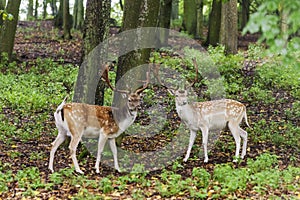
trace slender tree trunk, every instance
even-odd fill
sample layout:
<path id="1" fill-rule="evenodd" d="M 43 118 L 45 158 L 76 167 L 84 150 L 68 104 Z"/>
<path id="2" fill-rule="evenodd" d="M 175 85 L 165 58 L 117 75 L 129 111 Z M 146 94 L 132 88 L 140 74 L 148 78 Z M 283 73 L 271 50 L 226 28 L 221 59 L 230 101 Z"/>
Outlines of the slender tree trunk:
<path id="1" fill-rule="evenodd" d="M 209 16 L 209 23 L 207 40 L 205 44 L 206 45 L 210 45 L 215 46 L 219 44 L 220 33 L 221 21 L 221 14 L 222 4 L 222 0 L 213 0 L 212 7 L 212 9 Z"/>
<path id="2" fill-rule="evenodd" d="M 13 15 L 14 17 L 12 21 L 8 20 L 4 21 L 3 24 L 0 34 L 0 57 L 3 52 L 7 53 L 10 61 L 12 58 L 12 53 L 14 45 L 15 35 L 17 26 L 19 11 L 21 0 L 9 0 L 6 8 L 7 12 Z"/>
<path id="3" fill-rule="evenodd" d="M 63 29 L 64 33 L 63 37 L 68 40 L 72 38 L 71 33 L 71 26 L 72 22 L 70 21 L 71 17 L 69 11 L 69 0 L 64 0 L 63 17 Z"/>
<path id="4" fill-rule="evenodd" d="M 28 2 L 27 13 L 27 20 L 30 20 L 28 21 L 33 20 L 34 16 L 33 18 L 33 0 L 29 0 Z"/>
<path id="5" fill-rule="evenodd" d="M 230 0 L 228 1 L 222 5 L 222 9 L 223 13 L 222 14 L 223 18 L 222 23 L 225 26 L 221 29 L 220 36 L 220 43 L 224 45 L 225 45 L 225 50 L 226 54 L 235 54 L 237 53 L 238 33 L 238 26 L 237 7 L 237 0 Z"/>
<path id="6" fill-rule="evenodd" d="M 46 19 L 47 15 L 47 0 L 44 0 L 43 3 L 43 19 Z"/>
<path id="7" fill-rule="evenodd" d="M 160 41 L 162 45 L 167 45 L 168 43 L 169 32 L 168 29 L 170 29 L 170 25 L 172 9 L 172 0 L 162 0 L 161 2 L 160 11 L 159 22 L 159 26 L 166 29 L 166 30 L 161 31 L 161 35 L 162 41 Z"/>
<path id="8" fill-rule="evenodd" d="M 197 13 L 196 0 L 184 0 L 184 16 L 183 21 L 184 29 L 190 34 L 194 36 L 196 35 L 197 21 Z"/>
<path id="9" fill-rule="evenodd" d="M 203 0 L 196 0 L 197 8 L 197 20 L 196 33 L 195 37 L 198 38 L 202 38 L 203 36 Z"/>
<path id="10" fill-rule="evenodd" d="M 250 10 L 250 2 L 251 4 L 250 0 L 242 0 L 242 6 L 241 4 L 242 9 L 241 18 L 241 29 L 243 29 L 246 25 L 249 20 Z"/>
<path id="11" fill-rule="evenodd" d="M 36 0 L 35 3 L 34 16 L 35 19 L 38 19 L 38 12 L 39 4 L 38 0 Z"/>
<path id="12" fill-rule="evenodd" d="M 84 20 L 84 13 L 83 0 L 75 0 L 75 3 L 73 13 L 73 28 L 79 30 L 83 28 Z"/>
<path id="13" fill-rule="evenodd" d="M 179 0 L 172 0 L 172 12 L 171 16 L 172 20 L 175 20 L 179 18 Z"/>
<path id="14" fill-rule="evenodd" d="M 105 85 L 101 82 L 99 83 L 95 80 L 99 80 L 99 68 L 102 60 L 100 59 L 105 57 L 104 52 L 93 51 L 98 45 L 106 39 L 108 35 L 109 25 L 109 21 L 111 5 L 111 0 L 87 0 L 86 9 L 86 15 L 83 32 L 83 54 L 84 62 L 81 66 L 79 70 L 79 75 L 75 87 L 75 91 L 73 101 L 78 102 L 82 102 L 91 104 L 95 103 L 95 93 L 97 89 L 96 97 L 97 97 L 96 103 L 99 105 L 103 105 L 104 89 Z M 101 51 L 101 49 L 98 50 Z"/>
<path id="15" fill-rule="evenodd" d="M 50 3 L 52 14 L 54 16 L 56 16 L 58 11 L 57 8 L 56 4 L 56 0 L 51 0 Z"/>

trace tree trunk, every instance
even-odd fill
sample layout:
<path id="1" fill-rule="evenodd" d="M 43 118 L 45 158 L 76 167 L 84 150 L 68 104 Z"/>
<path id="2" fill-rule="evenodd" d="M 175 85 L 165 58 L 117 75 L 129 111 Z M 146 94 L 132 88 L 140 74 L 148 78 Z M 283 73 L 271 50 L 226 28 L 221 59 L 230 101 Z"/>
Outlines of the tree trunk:
<path id="1" fill-rule="evenodd" d="M 179 18 L 179 0 L 172 0 L 172 12 L 171 16 L 172 20 L 175 20 Z"/>
<path id="2" fill-rule="evenodd" d="M 72 22 L 70 21 L 71 17 L 69 11 L 69 0 L 64 0 L 63 11 L 63 28 L 64 36 L 63 34 L 64 39 L 68 40 L 72 38 L 71 33 L 71 26 Z"/>
<path id="3" fill-rule="evenodd" d="M 149 0 L 136 1 L 126 0 L 125 2 L 123 20 L 122 31 L 130 30 L 131 29 L 135 29 L 139 27 L 156 27 L 158 24 L 158 17 L 160 2 L 160 0 L 156 0 L 148 1 Z M 126 72 L 133 68 L 146 63 L 149 59 L 151 50 L 149 49 L 142 49 L 138 50 L 134 50 L 119 58 L 116 79 L 116 84 Z M 144 40 L 151 39 L 149 38 L 141 38 L 144 37 L 137 34 L 133 43 L 138 44 Z M 134 74 L 131 80 L 145 80 L 145 74 Z M 120 145 L 123 137 L 123 133 L 116 139 L 117 145 Z M 120 94 L 116 93 L 114 95 L 114 100 L 118 100 L 121 99 Z M 133 83 L 130 83 L 130 87 L 134 87 L 134 84 L 138 84 L 133 81 Z M 130 89 L 125 87 L 119 89 Z M 134 10 L 140 12 L 131 12 Z"/>
<path id="4" fill-rule="evenodd" d="M 160 41 L 162 45 L 167 45 L 168 43 L 169 32 L 168 29 L 170 29 L 170 25 L 172 9 L 172 0 L 162 0 L 161 3 L 160 10 L 159 23 L 159 27 L 165 28 L 167 30 L 162 30 L 160 34 L 161 34 L 162 41 Z"/>
<path id="5" fill-rule="evenodd" d="M 44 0 L 43 3 L 43 19 L 46 19 L 47 15 L 47 0 Z"/>
<path id="6" fill-rule="evenodd" d="M 55 17 L 54 26 L 61 29 L 63 26 L 63 10 L 64 0 L 60 0 L 59 9 L 56 16 Z"/>
<path id="7" fill-rule="evenodd" d="M 241 29 L 243 29 L 245 27 L 249 20 L 250 10 L 250 4 L 251 4 L 250 0 L 242 0 L 242 6 L 241 4 L 242 9 L 241 18 Z"/>
<path id="8" fill-rule="evenodd" d="M 196 0 L 197 16 L 197 20 L 196 33 L 195 38 L 202 38 L 203 36 L 203 0 Z"/>
<path id="9" fill-rule="evenodd" d="M 7 4 L 6 11 L 14 16 L 13 20 L 12 21 L 8 20 L 5 20 L 3 23 L 2 29 L 0 33 L 0 55 L 5 52 L 6 53 L 8 54 L 8 57 L 10 61 L 12 58 L 12 53 L 14 45 L 15 35 L 17 26 L 19 11 L 21 0 L 9 0 Z"/>
<path id="10" fill-rule="evenodd" d="M 184 12 L 183 25 L 185 30 L 190 34 L 194 36 L 196 35 L 197 21 L 197 13 L 196 0 L 184 0 Z"/>
<path id="11" fill-rule="evenodd" d="M 27 13 L 27 19 L 28 21 L 33 20 L 34 16 L 33 18 L 33 0 L 29 0 L 28 2 Z"/>
<path id="12" fill-rule="evenodd" d="M 209 24 L 208 31 L 207 40 L 205 44 L 206 46 L 210 45 L 215 46 L 217 46 L 219 43 L 221 20 L 221 16 L 222 0 L 213 0 L 212 7 L 212 9 L 209 16 Z"/>
<path id="13" fill-rule="evenodd" d="M 6 5 L 6 0 L 0 0 L 0 10 L 4 10 Z M 3 24 L 3 19 L 2 15 L 4 14 L 0 14 L 0 30 Z M 1 58 L 1 54 L 0 56 Z"/>
<path id="14" fill-rule="evenodd" d="M 56 16 L 58 11 L 57 8 L 56 4 L 56 0 L 51 0 L 50 3 L 52 14 L 54 16 Z"/>
<path id="15" fill-rule="evenodd" d="M 38 19 L 38 10 L 39 4 L 38 0 L 36 0 L 35 3 L 34 16 L 35 19 Z"/>
<path id="16" fill-rule="evenodd" d="M 228 1 L 222 5 L 222 9 L 223 13 L 222 12 L 223 19 L 222 23 L 224 26 L 224 28 L 221 28 L 220 37 L 220 43 L 224 45 L 225 45 L 225 50 L 226 54 L 235 54 L 237 53 L 238 33 L 238 26 L 237 7 L 237 0 L 230 0 Z"/>
<path id="17" fill-rule="evenodd" d="M 84 13 L 83 0 L 75 0 L 74 8 L 73 13 L 73 28 L 79 30 L 81 30 L 83 28 L 84 20 Z"/>
<path id="18" fill-rule="evenodd" d="M 84 22 L 83 47 L 83 56 L 85 63 L 82 64 L 79 70 L 79 75 L 75 87 L 75 91 L 73 101 L 78 102 L 82 102 L 91 104 L 95 104 L 95 94 L 98 99 L 96 101 L 97 105 L 102 105 L 104 96 L 104 84 L 100 82 L 97 89 L 97 85 L 99 78 L 99 69 L 102 59 L 105 55 L 102 54 L 101 49 L 98 51 L 93 51 L 98 45 L 106 39 L 108 35 L 109 25 L 109 21 L 111 5 L 111 0 L 105 0 L 101 1 L 97 0 L 88 0 L 86 5 L 86 17 Z M 99 94 L 96 93 L 96 89 L 101 93 Z"/>

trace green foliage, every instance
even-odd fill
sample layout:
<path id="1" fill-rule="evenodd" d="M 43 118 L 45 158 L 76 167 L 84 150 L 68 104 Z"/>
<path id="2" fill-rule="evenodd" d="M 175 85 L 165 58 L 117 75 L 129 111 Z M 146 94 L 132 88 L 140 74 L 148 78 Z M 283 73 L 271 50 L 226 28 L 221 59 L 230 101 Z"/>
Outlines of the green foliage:
<path id="1" fill-rule="evenodd" d="M 300 1 L 286 0 L 266 0 L 261 3 L 256 12 L 251 15 L 249 22 L 246 26 L 243 31 L 244 34 L 249 31 L 251 33 L 262 32 L 259 42 L 265 41 L 269 48 L 271 53 L 278 53 L 289 56 L 284 57 L 285 61 L 289 63 L 296 60 L 291 56 L 294 52 L 299 50 L 300 42 L 299 36 L 294 36 L 300 28 L 299 18 L 300 16 L 299 11 L 300 5 Z M 286 20 L 282 22 L 287 26 L 287 30 L 281 30 L 280 24 L 282 19 L 282 15 L 286 15 Z M 293 37 L 292 41 L 288 39 L 289 37 Z"/>

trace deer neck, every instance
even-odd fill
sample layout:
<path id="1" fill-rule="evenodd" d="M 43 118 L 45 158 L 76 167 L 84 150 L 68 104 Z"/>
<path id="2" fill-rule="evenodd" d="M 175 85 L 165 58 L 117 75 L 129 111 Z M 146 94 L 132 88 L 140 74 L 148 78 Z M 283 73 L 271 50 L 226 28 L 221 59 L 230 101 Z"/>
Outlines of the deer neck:
<path id="1" fill-rule="evenodd" d="M 116 109 L 115 113 L 114 111 L 114 117 L 116 121 L 118 124 L 120 130 L 125 131 L 134 121 L 137 115 L 137 109 L 131 109 L 129 108 L 127 102 L 124 106 L 119 109 Z"/>
<path id="2" fill-rule="evenodd" d="M 197 117 L 195 113 L 195 109 L 193 108 L 191 104 L 188 103 L 183 105 L 180 105 L 176 103 L 176 110 L 179 116 L 184 123 L 190 127 L 192 125 L 197 123 L 193 123 L 197 121 Z"/>

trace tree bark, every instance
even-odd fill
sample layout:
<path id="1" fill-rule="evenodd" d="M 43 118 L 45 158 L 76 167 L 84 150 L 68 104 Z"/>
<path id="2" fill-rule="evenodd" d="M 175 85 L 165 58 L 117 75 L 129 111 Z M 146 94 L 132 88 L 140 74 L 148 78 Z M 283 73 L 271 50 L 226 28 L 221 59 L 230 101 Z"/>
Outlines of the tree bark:
<path id="1" fill-rule="evenodd" d="M 98 99 L 96 101 L 97 105 L 102 105 L 104 96 L 104 86 L 106 86 L 102 82 L 98 83 L 99 77 L 99 69 L 101 62 L 101 58 L 104 58 L 103 52 L 93 51 L 98 45 L 106 39 L 108 35 L 109 25 L 109 21 L 111 5 L 111 0 L 105 0 L 101 1 L 97 0 L 88 0 L 86 6 L 86 15 L 83 32 L 83 58 L 84 62 L 81 66 L 79 70 L 79 75 L 75 87 L 75 91 L 73 101 L 78 102 L 82 102 L 91 104 L 95 104 L 95 94 Z M 98 88 L 96 95 L 95 93 L 97 88 Z"/>
<path id="2" fill-rule="evenodd" d="M 58 11 L 57 8 L 56 4 L 56 0 L 51 0 L 50 3 L 52 14 L 54 16 L 56 16 Z"/>
<path id="3" fill-rule="evenodd" d="M 160 4 L 160 0 L 155 0 L 149 1 L 147 0 L 137 1 L 125 0 L 122 31 L 124 31 L 141 27 L 156 27 L 158 24 L 158 17 Z M 135 50 L 130 52 L 123 56 L 119 57 L 118 64 L 116 79 L 116 84 L 126 72 L 133 68 L 146 63 L 149 59 L 151 50 L 149 49 L 141 49 L 139 50 Z M 132 74 L 132 80 L 145 80 L 145 74 Z M 137 34 L 134 43 L 138 43 L 151 38 L 143 38 Z M 123 137 L 122 133 L 116 140 L 117 145 L 120 146 Z M 118 100 L 121 99 L 120 94 L 116 93 L 114 95 L 114 100 Z M 133 83 L 129 83 L 130 87 L 135 88 L 136 81 L 131 82 Z M 125 87 L 119 89 L 130 89 Z M 140 12 L 131 12 L 134 10 Z"/>
<path id="4" fill-rule="evenodd" d="M 47 0 L 44 0 L 43 3 L 43 19 L 46 19 L 47 15 Z"/>
<path id="5" fill-rule="evenodd" d="M 196 35 L 197 21 L 197 13 L 196 0 L 184 0 L 184 12 L 183 25 L 185 30 L 190 34 L 194 36 Z"/>
<path id="6" fill-rule="evenodd" d="M 162 45 L 167 45 L 168 43 L 169 32 L 168 29 L 170 29 L 171 16 L 172 12 L 172 0 L 162 0 L 161 2 L 159 18 L 159 27 L 165 28 L 167 30 L 162 30 L 160 34 L 161 34 L 162 41 L 160 41 Z"/>
<path id="7" fill-rule="evenodd" d="M 0 10 L 4 10 L 6 5 L 6 0 L 0 0 Z M 2 26 L 3 25 L 3 21 L 2 14 L 0 14 L 0 30 Z"/>
<path id="8" fill-rule="evenodd" d="M 196 33 L 195 38 L 202 38 L 203 36 L 203 0 L 196 0 L 197 16 L 197 20 Z"/>
<path id="9" fill-rule="evenodd" d="M 69 0 L 64 0 L 63 11 L 63 28 L 64 36 L 63 34 L 64 39 L 68 40 L 72 38 L 71 33 L 71 26 L 72 22 L 70 21 L 71 17 L 69 11 Z"/>
<path id="10" fill-rule="evenodd" d="M 19 11 L 21 0 L 9 0 L 7 4 L 6 11 L 14 16 L 13 20 L 12 21 L 8 20 L 5 20 L 3 23 L 2 29 L 0 33 L 0 57 L 3 52 L 7 53 L 8 55 L 9 60 L 13 59 L 12 58 L 12 53 L 14 45 L 15 35 L 17 26 Z"/>
<path id="11" fill-rule="evenodd" d="M 29 0 L 28 2 L 27 13 L 27 20 L 30 20 L 28 21 L 33 20 L 34 16 L 33 18 L 33 0 Z"/>
<path id="12" fill-rule="evenodd" d="M 212 9 L 209 16 L 209 23 L 207 39 L 205 45 L 208 46 L 208 45 L 217 46 L 219 43 L 220 34 L 221 20 L 221 14 L 222 4 L 222 0 L 213 0 L 212 7 Z"/>
<path id="13" fill-rule="evenodd" d="M 175 20 L 179 18 L 179 0 L 172 0 L 172 12 L 171 16 L 172 20 Z"/>
<path id="14" fill-rule="evenodd" d="M 249 20 L 250 10 L 250 2 L 251 4 L 250 0 L 242 0 L 242 6 L 241 4 L 242 9 L 241 16 L 242 14 L 241 19 L 241 29 L 243 29 L 245 27 Z"/>
<path id="15" fill-rule="evenodd" d="M 73 13 L 73 28 L 79 30 L 81 30 L 83 28 L 84 20 L 84 13 L 83 0 L 75 0 L 74 8 Z"/>
<path id="16" fill-rule="evenodd" d="M 224 45 L 225 47 L 225 53 L 228 54 L 235 54 L 237 53 L 238 33 L 238 26 L 237 7 L 237 0 L 230 0 L 228 1 L 222 5 L 222 9 L 223 13 L 222 14 L 223 18 L 222 23 L 225 26 L 221 29 L 220 38 L 220 43 Z"/>
<path id="17" fill-rule="evenodd" d="M 34 16 L 35 19 L 38 19 L 38 10 L 39 4 L 38 0 L 36 0 L 35 3 Z"/>
<path id="18" fill-rule="evenodd" d="M 54 24 L 54 26 L 61 29 L 63 26 L 63 10 L 64 0 L 60 0 L 59 8 L 57 13 L 55 17 Z"/>

